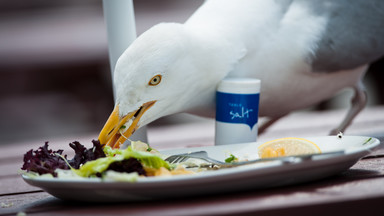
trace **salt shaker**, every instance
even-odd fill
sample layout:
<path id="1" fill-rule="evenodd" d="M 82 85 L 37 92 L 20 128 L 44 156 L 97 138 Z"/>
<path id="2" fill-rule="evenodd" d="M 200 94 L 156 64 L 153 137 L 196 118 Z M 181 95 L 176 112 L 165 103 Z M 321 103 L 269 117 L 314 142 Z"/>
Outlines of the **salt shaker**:
<path id="1" fill-rule="evenodd" d="M 240 143 L 251 142 L 255 142 L 258 134 L 258 114 L 259 108 L 260 86 L 260 79 L 242 78 L 226 78 L 221 81 L 217 88 L 216 95 L 216 113 L 215 136 L 215 145 L 220 145 Z"/>

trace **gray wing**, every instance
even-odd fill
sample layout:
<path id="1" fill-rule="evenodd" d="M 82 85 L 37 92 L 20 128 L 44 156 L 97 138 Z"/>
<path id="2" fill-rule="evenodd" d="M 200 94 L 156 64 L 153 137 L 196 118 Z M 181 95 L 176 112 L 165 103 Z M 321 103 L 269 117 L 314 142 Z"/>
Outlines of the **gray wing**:
<path id="1" fill-rule="evenodd" d="M 384 0 L 318 0 L 304 1 L 300 3 L 306 4 L 316 14 L 320 16 L 327 16 L 329 20 L 323 37 L 320 41 L 312 59 L 312 65 L 313 71 L 318 72 L 336 71 L 344 69 L 351 69 L 374 61 L 384 55 Z"/>

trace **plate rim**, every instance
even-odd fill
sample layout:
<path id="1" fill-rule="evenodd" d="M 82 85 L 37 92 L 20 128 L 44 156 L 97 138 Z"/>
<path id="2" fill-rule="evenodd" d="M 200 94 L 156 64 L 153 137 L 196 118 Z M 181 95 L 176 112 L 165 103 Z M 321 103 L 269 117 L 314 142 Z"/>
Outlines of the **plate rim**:
<path id="1" fill-rule="evenodd" d="M 254 170 L 260 170 L 269 169 L 281 166 L 281 162 L 277 161 L 267 162 L 272 166 L 260 166 L 258 169 L 251 165 L 247 165 L 228 169 L 223 169 L 211 171 L 189 175 L 164 176 L 140 178 L 135 182 L 131 182 L 125 181 L 122 183 L 130 183 L 134 184 L 143 183 L 147 183 L 145 184 L 161 181 L 178 181 L 183 180 L 189 178 L 197 178 L 215 176 L 217 172 L 222 175 L 232 175 L 235 173 L 239 173 L 248 172 Z M 68 182 L 75 183 L 73 182 L 84 183 L 88 182 L 91 183 L 115 183 L 120 181 L 104 181 L 99 178 L 59 178 L 41 177 L 37 176 L 35 177 L 31 177 L 25 174 L 21 174 L 24 179 L 45 182 Z M 369 148 L 364 148 L 349 152 L 344 153 L 346 154 L 336 156 L 332 156 L 329 158 L 336 159 L 342 159 L 346 157 L 357 157 L 369 153 L 369 149 L 376 148 L 380 143 L 379 139 L 374 137 L 362 136 L 346 136 L 351 137 L 370 138 L 374 141 Z M 196 148 L 214 148 L 217 146 L 207 146 L 205 147 L 196 147 L 180 149 L 170 149 L 173 150 L 188 150 Z M 287 164 L 283 165 L 286 167 L 295 166 L 301 163 L 300 161 L 299 163 Z M 322 158 L 315 161 L 322 161 L 328 160 L 328 158 Z M 318 136 L 321 137 L 332 137 L 330 136 Z M 248 144 L 254 143 L 258 143 L 256 142 L 251 142 Z M 211 175 L 206 173 L 211 173 L 215 173 Z"/>
<path id="2" fill-rule="evenodd" d="M 80 186 L 84 186 L 83 190 L 89 189 L 93 189 L 100 186 L 104 189 L 119 188 L 123 190 L 129 190 L 134 189 L 139 190 L 146 187 L 155 188 L 175 184 L 185 186 L 194 182 L 211 182 L 219 177 L 221 182 L 225 179 L 236 179 L 237 176 L 247 177 L 252 176 L 257 177 L 261 176 L 276 175 L 277 171 L 281 170 L 282 168 L 281 162 L 276 161 L 272 162 L 269 162 L 269 166 L 262 166 L 255 168 L 254 166 L 250 165 L 228 169 L 217 170 L 194 174 L 195 175 L 186 175 L 163 177 L 140 178 L 135 182 L 106 181 L 101 179 L 93 178 L 85 179 L 49 178 L 31 177 L 22 173 L 22 178 L 29 184 L 41 188 L 56 197 L 61 197 L 56 192 L 51 190 L 69 188 L 74 185 Z M 321 158 L 317 160 L 311 160 L 311 163 L 302 163 L 302 162 L 284 165 L 285 172 L 290 170 L 299 172 L 307 166 L 308 167 L 319 166 L 320 167 L 332 164 L 336 164 L 347 163 L 351 164 L 349 167 L 356 163 L 360 158 L 368 154 L 373 149 L 377 148 L 380 144 L 380 140 L 374 137 L 362 136 L 347 136 L 352 138 L 357 137 L 361 138 L 372 139 L 369 144 L 355 151 L 347 152 L 345 154 L 336 156 Z M 194 149 L 192 148 L 186 148 L 182 149 L 174 149 L 180 151 Z M 327 136 L 318 136 L 322 138 Z M 216 146 L 207 146 L 213 148 Z M 205 147 L 197 147 L 201 149 Z"/>

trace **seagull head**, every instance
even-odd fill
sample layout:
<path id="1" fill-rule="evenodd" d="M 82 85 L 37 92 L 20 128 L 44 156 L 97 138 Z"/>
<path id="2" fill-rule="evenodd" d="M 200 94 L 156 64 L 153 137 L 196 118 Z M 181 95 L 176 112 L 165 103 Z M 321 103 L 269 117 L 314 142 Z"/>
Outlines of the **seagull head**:
<path id="1" fill-rule="evenodd" d="M 119 58 L 116 65 L 113 79 L 115 91 L 115 107 L 99 136 L 100 143 L 117 148 L 122 144 L 139 128 L 161 117 L 172 114 L 190 110 L 209 100 L 214 100 L 214 93 L 217 84 L 229 71 L 228 59 L 230 56 L 224 52 L 220 54 L 218 49 L 223 47 L 223 42 L 219 43 L 206 42 L 204 38 L 199 37 L 187 29 L 183 24 L 169 23 L 162 23 L 153 27 L 137 38 Z"/>

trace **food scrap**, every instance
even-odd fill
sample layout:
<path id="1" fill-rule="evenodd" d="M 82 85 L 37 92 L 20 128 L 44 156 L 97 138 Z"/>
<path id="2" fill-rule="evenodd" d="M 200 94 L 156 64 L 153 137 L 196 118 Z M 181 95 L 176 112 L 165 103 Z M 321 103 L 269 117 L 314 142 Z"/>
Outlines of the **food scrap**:
<path id="1" fill-rule="evenodd" d="M 227 158 L 225 160 L 226 163 L 230 163 L 238 161 L 238 158 L 232 154 L 229 154 L 231 155 Z"/>

